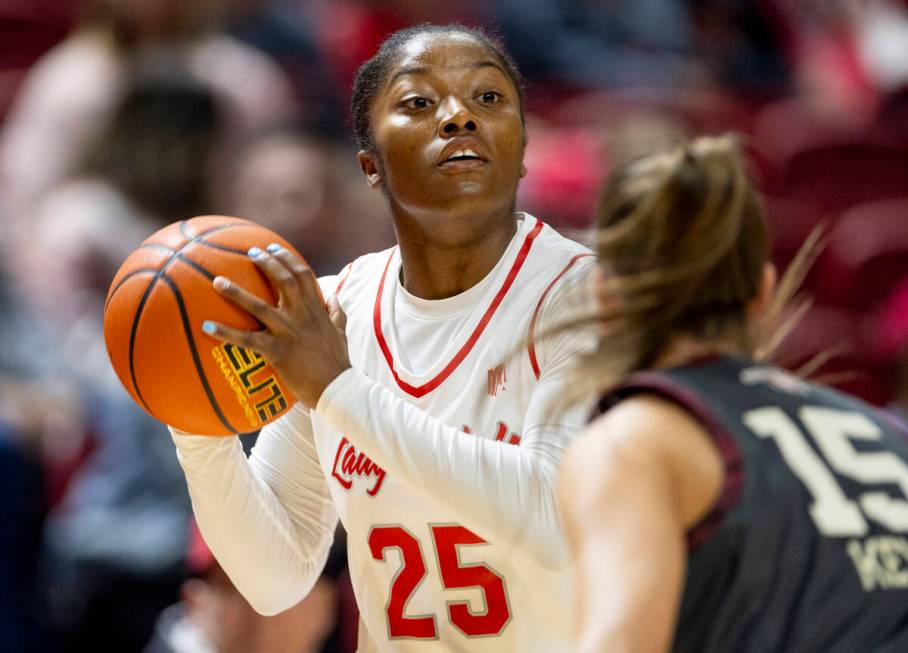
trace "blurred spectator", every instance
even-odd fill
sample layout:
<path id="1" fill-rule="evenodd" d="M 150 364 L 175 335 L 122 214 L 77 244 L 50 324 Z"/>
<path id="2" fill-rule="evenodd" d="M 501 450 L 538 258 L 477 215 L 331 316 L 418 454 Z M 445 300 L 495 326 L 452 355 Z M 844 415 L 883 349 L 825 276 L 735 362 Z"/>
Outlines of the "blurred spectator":
<path id="1" fill-rule="evenodd" d="M 529 212 L 559 228 L 584 228 L 589 227 L 606 169 L 604 146 L 597 140 L 595 131 L 578 128 L 559 128 L 534 119 L 531 124 L 532 138 L 528 141 L 525 159 L 528 173 L 521 183 L 518 196 L 521 209 Z"/>
<path id="2" fill-rule="evenodd" d="M 34 62 L 65 37 L 75 19 L 76 6 L 80 0 L 5 0 L 0 6 L 0 121 L 1 123 L 27 70 Z"/>
<path id="3" fill-rule="evenodd" d="M 61 653 L 78 653 L 91 650 L 137 651 L 148 638 L 160 608 L 174 601 L 184 574 L 182 563 L 191 508 L 166 429 L 142 411 L 123 390 L 110 388 L 89 402 L 94 449 L 76 473 L 62 501 L 48 516 L 43 538 L 42 575 L 47 589 L 51 626 Z"/>
<path id="4" fill-rule="evenodd" d="M 320 275 L 336 274 L 348 263 L 365 252 L 381 250 L 394 244 L 393 227 L 385 202 L 365 184 L 352 147 L 340 146 L 312 130 L 293 127 L 282 127 L 265 131 L 249 140 L 239 152 L 227 198 L 228 212 L 260 223 L 287 238 L 303 255 L 312 268 Z"/>
<path id="5" fill-rule="evenodd" d="M 292 129 L 280 129 L 266 132 L 251 141 L 241 152 L 233 186 L 231 212 L 258 222 L 282 235 L 298 249 L 318 274 L 335 274 L 351 259 L 344 255 L 357 256 L 363 251 L 347 252 L 341 241 L 348 226 L 339 218 L 344 209 L 337 169 L 339 165 L 334 145 L 320 136 Z"/>
<path id="6" fill-rule="evenodd" d="M 492 18 L 500 27 L 524 74 L 529 78 L 571 82 L 582 87 L 623 86 L 677 86 L 695 81 L 701 73 L 701 65 L 694 60 L 694 32 L 690 14 L 684 4 L 673 0 L 639 0 L 635 2 L 613 2 L 606 0 L 580 0 L 573 2 L 558 0 L 498 0 L 493 4 Z"/>
<path id="7" fill-rule="evenodd" d="M 316 37 L 320 49 L 324 54 L 330 75 L 334 81 L 335 91 L 340 98 L 345 115 L 355 74 L 360 65 L 374 54 L 386 36 L 408 24 L 402 17 L 386 10 L 383 2 L 372 0 L 319 0 L 314 2 L 302 2 L 302 11 L 316 27 Z"/>
<path id="8" fill-rule="evenodd" d="M 337 575 L 345 567 L 345 555 L 335 546 L 322 577 L 302 601 L 282 614 L 269 617 L 256 613 L 235 587 L 213 556 L 193 523 L 191 527 L 187 560 L 190 577 L 182 584 L 180 601 L 164 610 L 158 619 L 153 636 L 143 653 L 317 653 L 342 653 L 333 642 L 328 649 L 329 637 L 338 625 L 338 600 Z"/>
<path id="9" fill-rule="evenodd" d="M 0 650 L 16 653 L 34 653 L 47 650 L 46 631 L 43 623 L 45 616 L 37 574 L 37 555 L 41 529 L 47 509 L 46 481 L 41 462 L 41 443 L 36 434 L 42 424 L 40 414 L 53 411 L 53 399 L 42 392 L 39 384 L 29 384 L 25 379 L 37 372 L 37 367 L 29 359 L 32 346 L 41 342 L 39 334 L 31 329 L 33 324 L 9 284 L 5 271 L 0 263 L 0 309 L 6 317 L 0 325 L 0 389 L 0 496 L 4 496 L 5 506 L 0 517 Z M 26 410 L 29 405 L 35 405 L 35 410 Z"/>
<path id="10" fill-rule="evenodd" d="M 25 220 L 30 203 L 72 172 L 87 144 L 91 142 L 117 104 L 128 82 L 131 63 L 136 54 L 162 49 L 184 61 L 188 69 L 225 99 L 231 131 L 240 136 L 242 132 L 292 117 L 294 106 L 286 78 L 268 57 L 232 38 L 216 32 L 210 0 L 94 0 L 78 30 L 43 58 L 27 76 L 0 138 L 0 180 L 14 220 Z"/>
<path id="11" fill-rule="evenodd" d="M 869 78 L 882 93 L 897 91 L 908 85 L 908 5 L 902 0 L 866 0 L 859 2 L 853 0 L 850 4 L 850 12 L 854 26 L 859 58 Z"/>
<path id="12" fill-rule="evenodd" d="M 391 33 L 406 26 L 427 22 L 442 24 L 454 22 L 479 25 L 487 17 L 486 4 L 477 0 L 463 0 L 456 2 L 440 0 L 289 0 L 298 5 L 306 24 L 313 26 L 313 33 L 325 60 L 329 73 L 334 81 L 335 94 L 341 99 L 341 106 L 347 108 L 354 76 L 360 65 L 374 54 L 381 42 Z"/>
<path id="13" fill-rule="evenodd" d="M 886 94 L 899 89 L 908 81 L 908 7 L 900 0 L 765 0 L 784 39 L 786 51 L 797 73 L 800 96 L 806 114 L 844 126 L 865 125 L 873 118 Z"/>
<path id="14" fill-rule="evenodd" d="M 789 91 L 790 68 L 783 55 L 779 38 L 759 0 L 685 0 L 684 4 L 689 6 L 695 30 L 695 50 L 707 68 L 714 74 L 716 82 L 723 88 L 754 95 L 759 94 L 774 97 Z"/>
<path id="15" fill-rule="evenodd" d="M 48 643 L 42 622 L 43 612 L 37 577 L 37 553 L 41 527 L 46 508 L 44 498 L 42 471 L 37 457 L 26 452 L 23 441 L 0 419 L 0 488 L 5 504 L 0 521 L 0 649 L 7 653 L 36 653 L 47 650 Z"/>
<path id="16" fill-rule="evenodd" d="M 56 380 L 76 390 L 94 447 L 71 479 L 62 498 L 48 516 L 43 539 L 42 572 L 47 584 L 50 624 L 62 651 L 107 650 L 139 650 L 147 639 L 160 609 L 174 600 L 183 576 L 182 559 L 190 510 L 187 492 L 165 428 L 137 407 L 116 380 L 107 360 L 101 322 L 108 283 L 124 257 L 152 232 L 172 220 L 210 211 L 212 180 L 224 130 L 218 97 L 171 58 L 157 55 L 142 60 L 109 119 L 94 136 L 74 176 L 37 202 L 29 238 L 19 241 L 15 270 L 19 288 L 51 332 L 54 348 L 43 355 L 56 367 Z"/>
<path id="17" fill-rule="evenodd" d="M 289 3 L 272 0 L 222 0 L 220 7 L 224 13 L 225 27 L 229 34 L 267 54 L 287 73 L 300 106 L 299 119 L 319 130 L 322 134 L 340 137 L 346 133 L 345 114 L 337 110 L 341 102 L 337 86 L 331 78 L 326 58 L 318 45 L 315 34 L 317 26 L 310 23 L 303 11 L 291 9 Z"/>
<path id="18" fill-rule="evenodd" d="M 155 57 L 139 70 L 107 123 L 93 139 L 74 176 L 38 201 L 28 228 L 29 236 L 18 241 L 14 250 L 15 273 L 27 299 L 56 326 L 66 326 L 59 344 L 93 374 L 108 367 L 101 332 L 102 306 L 109 282 L 125 257 L 146 237 L 169 222 L 211 211 L 212 188 L 223 131 L 220 108 L 213 93 L 168 59 L 163 62 Z"/>

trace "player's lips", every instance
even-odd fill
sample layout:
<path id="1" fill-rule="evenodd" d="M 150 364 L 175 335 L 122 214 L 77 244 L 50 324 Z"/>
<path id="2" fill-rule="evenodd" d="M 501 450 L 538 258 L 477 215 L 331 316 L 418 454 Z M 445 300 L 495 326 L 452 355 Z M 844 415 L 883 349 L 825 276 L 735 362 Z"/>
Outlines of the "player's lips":
<path id="1" fill-rule="evenodd" d="M 437 161 L 437 165 L 440 169 L 453 171 L 477 169 L 488 164 L 488 159 L 481 144 L 474 138 L 456 138 L 444 147 Z"/>

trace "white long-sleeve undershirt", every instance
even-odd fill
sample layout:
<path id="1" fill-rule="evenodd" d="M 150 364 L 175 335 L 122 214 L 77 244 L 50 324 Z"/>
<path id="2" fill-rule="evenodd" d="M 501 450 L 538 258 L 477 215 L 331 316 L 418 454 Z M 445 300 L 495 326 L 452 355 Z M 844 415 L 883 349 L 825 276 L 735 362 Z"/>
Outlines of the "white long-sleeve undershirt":
<path id="1" fill-rule="evenodd" d="M 577 408 L 552 420 L 552 403 L 563 392 L 572 357 L 578 350 L 578 338 L 561 334 L 538 344 L 543 370 L 529 403 L 519 446 L 471 435 L 448 425 L 351 368 L 338 376 L 321 395 L 316 411 L 389 474 L 442 502 L 455 501 L 463 523 L 486 539 L 507 542 L 524 550 L 546 568 L 557 569 L 568 563 L 554 497 L 557 469 L 570 440 L 585 420 L 585 407 Z M 271 615 L 293 605 L 308 592 L 322 571 L 338 518 L 318 459 L 309 412 L 298 406 L 287 415 L 264 428 L 247 463 L 237 438 L 216 438 L 173 433 L 200 530 L 225 571 L 255 609 Z M 553 307 L 543 311 L 540 331 L 544 331 L 551 316 L 564 313 Z"/>
<path id="2" fill-rule="evenodd" d="M 463 523 L 485 539 L 520 547 L 545 567 L 556 569 L 566 565 L 567 559 L 562 540 L 554 493 L 558 466 L 577 427 L 562 417 L 557 424 L 545 424 L 543 407 L 564 387 L 555 380 L 542 380 L 533 395 L 520 446 L 472 435 L 447 425 L 351 368 L 338 377 L 323 393 L 315 410 L 389 474 L 442 503 L 455 502 Z"/>
<path id="3" fill-rule="evenodd" d="M 289 608 L 306 596 L 320 576 L 331 546 L 338 519 L 317 454 L 308 410 L 298 403 L 287 416 L 263 429 L 248 461 L 238 438 L 191 435 L 171 430 L 180 463 L 184 470 L 196 520 L 206 542 L 222 567 L 253 608 L 262 614 L 273 615 Z"/>

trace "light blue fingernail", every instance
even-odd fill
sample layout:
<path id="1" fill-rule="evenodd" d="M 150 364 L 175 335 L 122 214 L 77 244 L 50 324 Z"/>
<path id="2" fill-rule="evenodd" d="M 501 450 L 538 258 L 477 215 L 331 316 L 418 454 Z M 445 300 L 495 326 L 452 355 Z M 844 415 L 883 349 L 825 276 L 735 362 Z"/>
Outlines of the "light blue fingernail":
<path id="1" fill-rule="evenodd" d="M 267 245 L 267 251 L 274 254 L 282 250 L 282 247 L 278 244 L 274 243 Z"/>
<path id="2" fill-rule="evenodd" d="M 262 250 L 260 248 L 256 247 L 252 247 L 247 252 L 248 256 L 255 258 L 262 254 Z"/>
<path id="3" fill-rule="evenodd" d="M 217 329 L 216 325 L 213 321 L 205 320 L 202 325 L 202 331 L 208 334 L 212 334 L 216 333 Z"/>

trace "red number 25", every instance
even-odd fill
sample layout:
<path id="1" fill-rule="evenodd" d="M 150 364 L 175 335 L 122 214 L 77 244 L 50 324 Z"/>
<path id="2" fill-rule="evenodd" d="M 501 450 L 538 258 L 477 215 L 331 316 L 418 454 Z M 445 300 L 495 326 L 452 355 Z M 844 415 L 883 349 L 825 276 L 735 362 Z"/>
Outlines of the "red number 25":
<path id="1" fill-rule="evenodd" d="M 502 632 L 510 619 L 510 612 L 504 579 L 485 564 L 461 564 L 458 554 L 458 546 L 484 544 L 488 543 L 464 527 L 457 525 L 436 525 L 431 528 L 441 579 L 445 589 L 480 587 L 484 595 L 486 607 L 484 612 L 472 613 L 466 600 L 447 602 L 448 615 L 452 624 L 468 637 L 497 635 Z M 368 542 L 373 559 L 384 561 L 386 548 L 397 548 L 403 562 L 392 583 L 387 609 L 389 635 L 392 638 L 437 638 L 436 616 L 432 615 L 404 616 L 407 603 L 413 593 L 426 576 L 425 560 L 419 540 L 401 526 L 375 526 L 370 530 Z"/>

